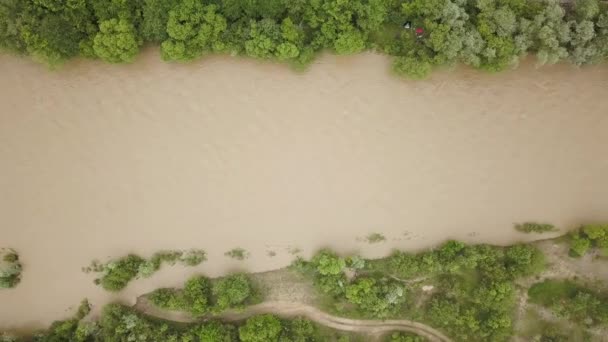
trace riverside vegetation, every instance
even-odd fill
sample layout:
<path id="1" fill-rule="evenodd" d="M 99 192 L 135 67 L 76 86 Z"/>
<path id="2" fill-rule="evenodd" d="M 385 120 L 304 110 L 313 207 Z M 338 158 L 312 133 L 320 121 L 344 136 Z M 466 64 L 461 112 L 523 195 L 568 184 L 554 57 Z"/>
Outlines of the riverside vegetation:
<path id="1" fill-rule="evenodd" d="M 108 291 L 119 291 L 128 285 L 129 282 L 139 277 L 147 278 L 151 276 L 160 269 L 163 264 L 175 265 L 178 262 L 185 266 L 197 266 L 206 260 L 206 254 L 203 250 L 197 249 L 192 249 L 185 251 L 161 251 L 156 253 L 148 260 L 137 255 L 131 254 L 121 258 L 110 261 L 104 264 L 94 260 L 89 267 L 83 268 L 83 271 L 87 273 L 92 272 L 101 273 L 100 278 L 95 279 L 95 283 L 101 286 Z"/>
<path id="2" fill-rule="evenodd" d="M 520 297 L 527 291 L 528 302 L 548 310 L 559 320 L 566 322 L 589 338 L 592 329 L 605 329 L 608 325 L 608 295 L 605 284 L 586 283 L 576 278 L 546 278 L 547 257 L 536 244 L 519 244 L 503 247 L 487 245 L 470 245 L 457 241 L 448 241 L 438 247 L 417 253 L 395 251 L 390 256 L 379 259 L 365 259 L 356 255 L 343 257 L 328 249 L 321 250 L 309 260 L 298 257 L 289 268 L 312 283 L 319 295 L 317 305 L 329 313 L 344 317 L 375 319 L 407 319 L 421 322 L 444 332 L 455 341 L 507 341 L 517 333 L 514 325 Z M 35 336 L 35 341 L 121 341 L 125 340 L 152 341 L 350 341 L 345 337 L 331 331 L 303 318 L 284 319 L 268 314 L 254 315 L 245 320 L 230 324 L 213 317 L 227 310 L 239 310 L 264 300 L 265 291 L 246 274 L 238 273 L 215 279 L 197 276 L 188 280 L 182 289 L 159 289 L 146 296 L 150 303 L 161 309 L 186 312 L 195 317 L 207 317 L 204 323 L 186 325 L 149 318 L 131 308 L 118 304 L 107 305 L 98 321 L 82 320 L 84 309 L 75 318 L 53 324 L 50 329 Z M 604 240 L 608 233 L 608 225 L 586 225 L 553 242 L 569 244 L 571 258 L 593 253 L 604 259 Z M 548 327 L 533 337 L 539 341 L 568 341 L 570 335 L 553 322 L 537 317 L 538 325 Z M 402 333 L 385 335 L 386 341 L 424 342 L 422 337 Z M 117 263 L 116 268 L 134 269 L 127 263 Z M 586 249 L 579 248 L 580 240 L 589 241 Z M 6 337 L 3 341 L 17 341 Z"/>
<path id="3" fill-rule="evenodd" d="M 597 0 L 575 0 L 562 5 L 555 0 L 282 0 L 5 0 L 0 3 L 0 49 L 32 58 L 53 67 L 73 57 L 98 58 L 111 63 L 132 62 L 145 44 L 160 45 L 162 59 L 169 61 L 189 61 L 210 53 L 248 56 L 252 58 L 285 62 L 299 68 L 308 65 L 319 52 L 327 50 L 342 55 L 372 50 L 392 56 L 395 73 L 414 78 L 424 78 L 434 67 L 462 63 L 488 71 L 500 71 L 516 65 L 519 59 L 529 54 L 535 54 L 539 64 L 552 64 L 564 60 L 580 65 L 603 61 L 608 55 L 608 5 Z M 406 22 L 412 29 L 404 28 Z"/>
<path id="4" fill-rule="evenodd" d="M 22 266 L 19 260 L 18 254 L 12 249 L 4 248 L 0 248 L 0 289 L 4 289 L 11 288 L 15 287 L 20 282 L 21 278 Z"/>

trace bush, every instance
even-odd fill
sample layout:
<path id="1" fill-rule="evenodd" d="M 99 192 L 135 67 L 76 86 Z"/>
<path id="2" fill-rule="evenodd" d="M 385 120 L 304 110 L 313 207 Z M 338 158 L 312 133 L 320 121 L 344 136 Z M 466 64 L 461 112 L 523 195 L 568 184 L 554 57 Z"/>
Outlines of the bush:
<path id="1" fill-rule="evenodd" d="M 118 291 L 127 286 L 129 282 L 139 277 L 147 278 L 151 276 L 159 270 L 163 264 L 168 264 L 172 266 L 178 262 L 185 266 L 196 266 L 206 260 L 206 255 L 205 251 L 198 249 L 191 249 L 184 252 L 176 250 L 156 252 L 151 258 L 146 260 L 134 254 L 102 264 L 97 261 L 93 261 L 90 266 L 83 269 L 86 272 L 93 272 L 102 273 L 101 279 L 96 279 L 96 283 L 101 284 L 104 289 L 111 291 Z"/>
<path id="2" fill-rule="evenodd" d="M 588 238 L 577 233 L 572 236 L 570 243 L 570 255 L 574 257 L 580 257 L 586 254 L 591 247 L 591 242 Z"/>
<path id="3" fill-rule="evenodd" d="M 427 339 L 417 335 L 408 333 L 398 332 L 396 332 L 391 334 L 386 338 L 386 342 L 425 342 L 428 340 Z"/>
<path id="4" fill-rule="evenodd" d="M 341 274 L 346 266 L 345 260 L 339 257 L 334 253 L 328 250 L 323 250 L 319 252 L 312 258 L 311 262 L 316 271 L 321 275 L 325 276 L 328 275 L 336 275 Z"/>
<path id="5" fill-rule="evenodd" d="M 521 232 L 528 233 L 541 233 L 557 231 L 554 225 L 550 224 L 546 224 L 531 222 L 526 222 L 522 224 L 516 224 L 515 229 Z"/>
<path id="6" fill-rule="evenodd" d="M 241 248 L 235 248 L 226 252 L 224 255 L 233 259 L 239 260 L 243 260 L 249 257 L 249 254 L 245 249 Z"/>
<path id="7" fill-rule="evenodd" d="M 19 256 L 14 250 L 10 249 L 0 249 L 0 289 L 4 289 L 13 288 L 17 286 L 21 280 L 22 266 L 19 260 Z"/>
<path id="8" fill-rule="evenodd" d="M 552 309 L 556 314 L 570 320 L 588 325 L 608 324 L 608 298 L 580 285 L 570 281 L 564 280 L 547 280 L 543 282 L 534 284 L 528 291 L 530 301 Z"/>
<path id="9" fill-rule="evenodd" d="M 215 302 L 215 309 L 220 311 L 231 308 L 237 308 L 243 305 L 252 297 L 253 293 L 252 286 L 248 277 L 244 274 L 233 274 L 219 279 L 213 284 L 212 291 Z"/>
<path id="10" fill-rule="evenodd" d="M 136 255 L 130 254 L 130 255 L 109 263 L 104 268 L 104 273 L 100 280 L 101 285 L 105 290 L 116 292 L 121 290 L 128 285 L 129 282 L 137 277 L 141 265 L 145 263 L 144 259 Z"/>
<path id="11" fill-rule="evenodd" d="M 267 314 L 252 317 L 247 320 L 245 324 L 239 328 L 239 337 L 242 342 L 278 342 L 281 333 L 282 327 L 281 321 L 277 317 Z"/>

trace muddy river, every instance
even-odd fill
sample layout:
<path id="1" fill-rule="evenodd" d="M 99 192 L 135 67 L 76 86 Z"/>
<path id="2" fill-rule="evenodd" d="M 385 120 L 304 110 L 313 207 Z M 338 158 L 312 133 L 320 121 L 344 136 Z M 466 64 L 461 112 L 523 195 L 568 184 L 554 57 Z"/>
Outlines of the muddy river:
<path id="1" fill-rule="evenodd" d="M 134 296 L 161 286 L 179 285 L 187 274 L 199 272 L 214 276 L 233 270 L 263 271 L 284 266 L 294 258 L 288 251 L 299 247 L 305 256 L 322 245 L 375 257 L 389 252 L 391 248 L 420 249 L 449 238 L 501 244 L 532 238 L 514 231 L 513 223 L 530 220 L 551 222 L 565 229 L 584 221 L 608 220 L 608 65 L 577 70 L 563 65 L 536 70 L 531 62 L 517 70 L 494 76 L 461 68 L 451 72 L 441 71 L 425 82 L 404 81 L 390 76 L 386 58 L 370 54 L 351 57 L 326 56 L 301 75 L 284 66 L 218 56 L 186 65 L 161 63 L 156 52 L 148 51 L 134 65 L 114 66 L 85 61 L 73 62 L 54 73 L 25 59 L 0 55 L 0 246 L 18 249 L 25 267 L 22 283 L 15 289 L 0 291 L 0 326 L 7 328 L 37 327 L 68 315 L 84 296 L 98 307 L 114 299 L 133 300 Z M 175 249 L 201 247 L 209 253 L 209 261 L 194 269 L 167 268 L 150 279 L 135 281 L 119 295 L 109 295 L 92 283 L 93 277 L 80 270 L 92 260 L 134 252 L 146 256 L 159 249 Z M 246 261 L 234 261 L 223 254 L 233 247 L 242 247 L 252 254 Z M 382 233 L 388 240 L 373 245 L 362 241 L 369 233 Z"/>

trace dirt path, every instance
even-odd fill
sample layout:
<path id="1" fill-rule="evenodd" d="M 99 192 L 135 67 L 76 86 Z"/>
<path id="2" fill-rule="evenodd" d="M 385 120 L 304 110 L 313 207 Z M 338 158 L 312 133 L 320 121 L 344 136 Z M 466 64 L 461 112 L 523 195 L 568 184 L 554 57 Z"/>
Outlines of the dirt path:
<path id="1" fill-rule="evenodd" d="M 374 335 L 384 334 L 393 331 L 398 331 L 411 332 L 427 338 L 430 342 L 447 342 L 451 341 L 448 337 L 431 327 L 421 323 L 408 320 L 361 320 L 344 318 L 330 315 L 312 306 L 300 303 L 277 301 L 273 301 L 251 306 L 240 312 L 228 312 L 214 317 L 227 321 L 239 321 L 258 314 L 274 314 L 283 317 L 292 317 L 301 316 L 320 324 L 336 330 L 363 333 Z M 144 296 L 140 296 L 134 308 L 143 313 L 150 316 L 167 320 L 190 323 L 200 321 L 186 313 L 180 312 L 171 312 L 154 307 Z"/>

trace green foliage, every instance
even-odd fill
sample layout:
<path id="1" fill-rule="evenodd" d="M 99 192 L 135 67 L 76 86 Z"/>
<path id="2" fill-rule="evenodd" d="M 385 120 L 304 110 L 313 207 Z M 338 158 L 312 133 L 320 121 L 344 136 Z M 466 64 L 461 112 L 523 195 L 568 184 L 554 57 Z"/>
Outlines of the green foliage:
<path id="1" fill-rule="evenodd" d="M 169 13 L 177 3 L 177 0 L 144 0 L 144 2 L 142 10 L 143 20 L 141 29 L 144 40 L 152 42 L 161 42 L 166 40 L 170 37 L 167 32 L 167 23 L 169 19 Z"/>
<path id="2" fill-rule="evenodd" d="M 324 305 L 341 313 L 373 318 L 403 317 L 404 313 L 443 329 L 457 340 L 506 341 L 512 334 L 512 313 L 515 307 L 515 280 L 537 274 L 545 268 L 544 255 L 532 245 L 516 245 L 508 247 L 498 247 L 486 245 L 467 245 L 458 241 L 448 241 L 434 249 L 414 254 L 397 251 L 387 258 L 361 261 L 362 268 L 352 268 L 359 258 L 349 257 L 346 263 L 355 273 L 349 280 L 345 275 L 341 258 L 331 251 L 324 250 L 315 255 L 310 262 L 299 259 L 293 268 L 312 278 L 317 289 L 331 296 Z M 419 287 L 424 283 L 432 285 L 432 292 L 427 293 Z"/>
<path id="3" fill-rule="evenodd" d="M 92 271 L 103 274 L 100 279 L 96 279 L 96 283 L 101 284 L 104 289 L 112 291 L 118 291 L 126 287 L 129 282 L 139 277 L 147 278 L 151 276 L 160 269 L 163 264 L 168 264 L 172 266 L 179 262 L 181 264 L 185 266 L 196 266 L 206 260 L 206 252 L 199 249 L 192 249 L 185 251 L 180 251 L 176 250 L 170 251 L 160 251 L 156 253 L 149 259 L 144 259 L 136 255 L 131 254 L 125 257 L 102 264 L 94 260 L 90 266 L 83 270 L 88 273 Z"/>
<path id="4" fill-rule="evenodd" d="M 214 0 L 206 2 L 194 0 L 3 0 L 0 4 L 0 49 L 28 55 L 53 67 L 75 56 L 99 58 L 112 63 L 132 62 L 142 44 L 148 42 L 160 44 L 162 59 L 169 61 L 188 61 L 210 53 L 226 53 L 287 62 L 298 69 L 308 65 L 320 51 L 330 50 L 338 54 L 354 54 L 371 48 L 394 56 L 393 68 L 397 74 L 416 79 L 427 77 L 434 67 L 461 62 L 483 70 L 498 71 L 516 65 L 520 57 L 530 53 L 536 54 L 539 64 L 550 64 L 567 59 L 577 65 L 599 62 L 608 57 L 608 7 L 595 0 L 576 0 L 566 11 L 557 0 L 524 1 L 520 0 L 412 0 L 406 1 L 384 0 Z M 421 36 L 401 27 L 405 21 L 411 21 L 414 27 L 425 29 Z"/>
<path id="5" fill-rule="evenodd" d="M 428 340 L 418 335 L 407 333 L 400 332 L 396 332 L 391 334 L 386 338 L 386 342 L 425 342 Z"/>
<path id="6" fill-rule="evenodd" d="M 580 257 L 586 254 L 591 248 L 595 248 L 599 249 L 600 253 L 605 256 L 608 256 L 608 224 L 591 224 L 589 225 L 585 225 L 575 232 L 570 235 L 570 255 L 574 257 Z"/>
<path id="7" fill-rule="evenodd" d="M 212 282 L 207 278 L 200 276 L 196 276 L 190 279 L 184 284 L 184 288 L 179 290 L 163 288 L 155 290 L 147 297 L 154 305 L 165 309 L 179 311 L 186 311 L 195 316 L 200 316 L 212 312 L 218 313 L 227 309 L 235 308 L 239 308 L 251 302 L 255 294 L 253 287 L 249 278 L 244 274 L 233 274 L 216 280 Z"/>
<path id="8" fill-rule="evenodd" d="M 239 260 L 243 260 L 249 257 L 249 254 L 245 249 L 241 248 L 235 248 L 231 250 L 224 253 L 224 255 L 233 259 Z"/>
<path id="9" fill-rule="evenodd" d="M 19 260 L 19 256 L 14 250 L 10 249 L 0 249 L 0 289 L 4 289 L 13 288 L 17 286 L 21 280 L 22 266 Z"/>
<path id="10" fill-rule="evenodd" d="M 515 229 L 521 232 L 528 233 L 541 233 L 557 231 L 554 225 L 550 224 L 539 223 L 533 222 L 526 222 L 524 223 L 515 225 Z"/>
<path id="11" fill-rule="evenodd" d="M 372 233 L 366 237 L 366 241 L 369 243 L 377 243 L 386 241 L 386 237 L 384 235 L 377 233 Z"/>
<path id="12" fill-rule="evenodd" d="M 108 263 L 104 267 L 103 274 L 99 281 L 102 287 L 106 290 L 115 292 L 119 291 L 128 285 L 129 282 L 137 277 L 140 267 L 145 261 L 144 259 L 136 255 L 130 254 L 130 255 Z"/>
<path id="13" fill-rule="evenodd" d="M 338 275 L 342 273 L 346 265 L 345 260 L 341 258 L 334 253 L 328 250 L 321 250 L 312 258 L 311 262 L 317 272 L 321 275 Z"/>
<path id="14" fill-rule="evenodd" d="M 239 328 L 239 336 L 241 341 L 246 342 L 275 342 L 279 341 L 279 337 L 282 329 L 281 321 L 276 317 L 272 315 L 267 314 L 252 317 L 247 320 L 245 324 Z"/>
<path id="15" fill-rule="evenodd" d="M 213 285 L 212 292 L 214 297 L 216 309 L 221 311 L 226 309 L 242 307 L 253 295 L 253 291 L 251 283 L 248 277 L 244 274 L 233 274 L 217 280 Z"/>
<path id="16" fill-rule="evenodd" d="M 393 70 L 399 75 L 408 77 L 412 79 L 423 79 L 427 77 L 431 73 L 432 69 L 431 63 L 423 58 L 413 57 L 407 56 L 409 57 L 398 57 L 394 59 L 393 64 Z"/>
<path id="17" fill-rule="evenodd" d="M 111 19 L 100 22 L 99 30 L 93 41 L 93 49 L 96 55 L 105 61 L 112 63 L 117 63 L 132 62 L 137 54 L 141 43 L 138 39 L 134 26 L 130 22 L 125 19 Z"/>
<path id="18" fill-rule="evenodd" d="M 202 53 L 213 50 L 218 51 L 223 51 L 224 45 L 219 39 L 221 34 L 226 30 L 227 26 L 226 20 L 222 15 L 217 13 L 217 5 L 211 5 L 204 6 L 202 2 L 195 0 L 182 0 L 169 12 L 167 24 L 167 33 L 169 38 L 162 43 L 161 48 L 162 56 L 164 60 L 186 61 L 199 57 Z"/>
<path id="19" fill-rule="evenodd" d="M 360 278 L 346 287 L 345 296 L 349 302 L 357 305 L 360 311 L 370 316 L 378 318 L 383 318 L 396 313 L 405 301 L 406 290 L 405 287 L 397 282 L 384 279 L 377 280 L 373 278 Z"/>
<path id="20" fill-rule="evenodd" d="M 530 301 L 547 307 L 551 309 L 559 316 L 564 317 L 569 320 L 591 326 L 600 324 L 604 325 L 608 323 L 608 298 L 578 284 L 565 280 L 547 280 L 543 282 L 534 284 L 528 291 Z"/>

